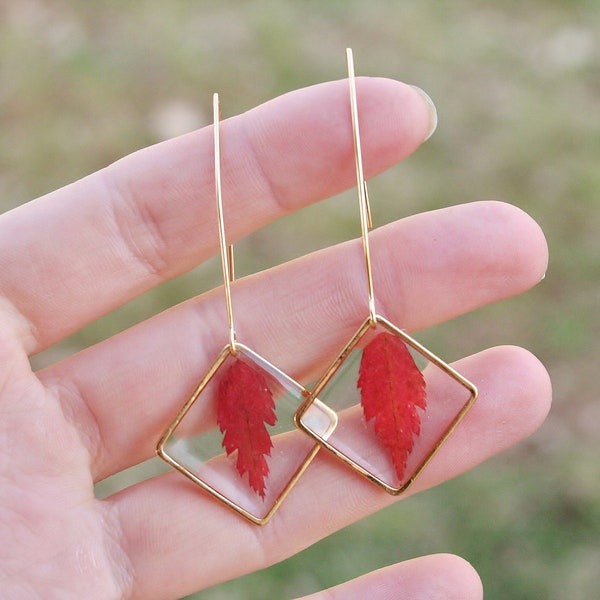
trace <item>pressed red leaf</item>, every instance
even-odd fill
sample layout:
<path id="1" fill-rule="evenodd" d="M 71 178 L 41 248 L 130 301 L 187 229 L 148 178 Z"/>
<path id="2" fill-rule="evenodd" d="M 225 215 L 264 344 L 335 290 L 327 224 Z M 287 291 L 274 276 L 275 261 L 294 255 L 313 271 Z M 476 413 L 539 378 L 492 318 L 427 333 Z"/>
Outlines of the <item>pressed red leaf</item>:
<path id="1" fill-rule="evenodd" d="M 276 420 L 275 406 L 272 394 L 263 375 L 240 359 L 236 359 L 223 376 L 218 387 L 217 406 L 217 420 L 220 430 L 224 435 L 222 443 L 228 456 L 237 451 L 236 468 L 241 477 L 248 473 L 250 487 L 264 499 L 265 495 L 265 481 L 269 473 L 269 468 L 266 458 L 270 453 L 273 446 L 266 424 L 275 426 Z"/>
<path id="2" fill-rule="evenodd" d="M 391 458 L 398 478 L 403 479 L 408 457 L 413 448 L 414 437 L 420 434 L 420 416 L 416 408 L 426 409 L 425 380 L 404 342 L 398 337 L 388 332 L 381 332 L 364 349 L 359 370 L 357 386 L 361 391 L 361 403 L 366 421 L 375 419 L 374 426 L 375 433 Z"/>

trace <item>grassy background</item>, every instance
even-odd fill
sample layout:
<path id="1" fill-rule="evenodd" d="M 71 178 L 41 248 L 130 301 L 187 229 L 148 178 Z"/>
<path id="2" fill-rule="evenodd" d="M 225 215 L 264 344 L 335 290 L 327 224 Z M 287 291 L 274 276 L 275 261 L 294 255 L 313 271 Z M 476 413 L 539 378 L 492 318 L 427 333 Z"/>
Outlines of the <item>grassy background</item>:
<path id="1" fill-rule="evenodd" d="M 600 586 L 600 472 L 597 449 L 600 441 L 600 405 L 594 380 L 599 364 L 600 235 L 600 118 L 600 2 L 572 0 L 472 2 L 320 0 L 157 2 L 0 1 L 0 208 L 5 210 L 84 175 L 133 150 L 210 122 L 211 91 L 220 91 L 226 117 L 291 89 L 345 76 L 344 47 L 353 46 L 358 73 L 395 77 L 424 87 L 436 101 L 441 121 L 436 135 L 412 158 L 370 183 L 377 225 L 415 212 L 483 198 L 505 199 L 525 209 L 541 223 L 550 242 L 551 262 L 547 279 L 532 292 L 419 334 L 419 338 L 450 361 L 494 344 L 515 343 L 532 349 L 551 370 L 556 402 L 545 426 L 525 443 L 452 482 L 403 502 L 333 536 L 289 560 L 264 571 L 197 594 L 196 599 L 286 598 L 304 594 L 408 557 L 442 551 L 457 552 L 471 561 L 483 577 L 487 599 L 533 600 L 596 597 Z M 252 236 L 238 253 L 241 272 L 257 269 L 356 234 L 355 214 L 344 210 L 346 198 L 336 198 L 287 218 Z M 44 365 L 214 285 L 220 275 L 211 263 L 134 301 L 35 360 Z M 109 480 L 100 491 L 105 494 L 128 480 Z M 296 240 L 290 228 L 313 232 Z"/>

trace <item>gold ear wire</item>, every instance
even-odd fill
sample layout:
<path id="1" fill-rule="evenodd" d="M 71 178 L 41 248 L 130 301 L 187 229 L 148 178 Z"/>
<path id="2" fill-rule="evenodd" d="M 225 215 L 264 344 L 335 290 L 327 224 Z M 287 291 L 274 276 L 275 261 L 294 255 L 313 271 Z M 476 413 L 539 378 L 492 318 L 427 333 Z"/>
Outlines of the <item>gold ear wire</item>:
<path id="1" fill-rule="evenodd" d="M 218 93 L 213 93 L 213 121 L 214 143 L 214 159 L 215 189 L 221 259 L 224 283 L 229 331 L 229 344 L 232 354 L 236 355 L 236 337 L 234 325 L 231 292 L 231 284 L 234 280 L 234 268 L 233 245 L 227 245 L 226 241 L 224 223 L 222 195 L 221 175 L 220 162 L 221 164 L 220 147 L 220 112 L 219 97 Z"/>
<path id="2" fill-rule="evenodd" d="M 351 117 L 354 145 L 354 149 L 360 216 L 362 241 L 368 289 L 368 300 L 371 326 L 375 326 L 377 319 L 375 304 L 369 241 L 369 231 L 372 227 L 372 222 L 367 183 L 364 177 L 357 104 L 356 85 L 352 50 L 347 47 L 346 52 L 350 98 Z"/>

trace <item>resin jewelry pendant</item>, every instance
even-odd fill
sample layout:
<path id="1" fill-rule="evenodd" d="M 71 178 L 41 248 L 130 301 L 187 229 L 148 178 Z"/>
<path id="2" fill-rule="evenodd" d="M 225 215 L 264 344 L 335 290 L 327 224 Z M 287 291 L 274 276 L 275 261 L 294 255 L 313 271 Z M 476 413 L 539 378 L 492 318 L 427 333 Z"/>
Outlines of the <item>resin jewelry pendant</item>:
<path id="1" fill-rule="evenodd" d="M 297 425 L 326 448 L 368 479 L 395 495 L 406 491 L 463 418 L 478 397 L 475 386 L 406 333 L 376 312 L 374 297 L 368 232 L 372 226 L 367 188 L 363 172 L 357 110 L 356 90 L 352 52 L 348 48 L 347 55 L 351 110 L 363 247 L 368 287 L 369 315 L 314 387 L 308 398 L 295 416 Z M 331 410 L 336 416 L 335 428 L 324 435 L 311 416 L 316 405 L 320 411 Z"/>
<path id="2" fill-rule="evenodd" d="M 214 129 L 215 177 L 219 235 L 229 329 L 229 341 L 163 435 L 157 445 L 157 454 L 199 486 L 252 522 L 261 525 L 269 520 L 319 449 L 314 440 L 297 430 L 294 423 L 294 415 L 309 393 L 305 388 L 250 349 L 237 341 L 234 327 L 230 285 L 233 280 L 233 248 L 226 245 L 221 190 L 219 126 L 219 101 L 216 93 L 213 98 Z M 316 399 L 304 418 L 324 440 L 335 427 L 335 414 Z"/>

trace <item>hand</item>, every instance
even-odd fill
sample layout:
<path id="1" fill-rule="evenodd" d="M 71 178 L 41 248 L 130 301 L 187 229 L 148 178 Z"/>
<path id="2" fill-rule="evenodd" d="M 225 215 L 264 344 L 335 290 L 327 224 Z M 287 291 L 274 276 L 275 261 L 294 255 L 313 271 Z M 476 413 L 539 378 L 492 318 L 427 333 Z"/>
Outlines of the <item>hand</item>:
<path id="1" fill-rule="evenodd" d="M 228 339 L 222 290 L 205 294 L 34 374 L 27 356 L 42 351 L 114 308 L 217 253 L 211 127 L 138 152 L 93 175 L 6 214 L 0 218 L 0 549 L 0 586 L 3 598 L 118 598 L 171 599 L 272 564 L 394 501 L 322 451 L 266 528 L 252 526 L 174 472 L 137 484 L 100 501 L 94 497 L 93 483 L 152 456 L 158 436 Z M 484 201 L 405 218 L 373 232 L 371 240 L 379 303 L 385 316 L 410 330 L 425 327 L 523 291 L 538 282 L 546 269 L 546 245 L 538 226 L 518 208 Z M 355 185 L 346 83 L 341 81 L 296 91 L 222 124 L 224 200 L 228 239 L 233 242 L 278 217 Z M 234 291 L 238 337 L 293 376 L 323 368 L 366 315 L 362 257 L 356 240 L 237 281 Z M 457 368 L 480 388 L 480 399 L 413 487 L 411 493 L 431 487 L 472 467 L 531 433 L 544 419 L 550 400 L 549 380 L 540 363 L 524 350 L 503 346 L 461 360 Z M 358 85 L 366 175 L 373 176 L 410 154 L 428 134 L 430 113 L 413 88 L 389 80 L 360 78 Z M 480 580 L 469 565 L 454 556 L 432 556 L 389 567 L 310 598 L 384 598 L 392 588 L 396 598 L 444 598 L 481 598 Z M 266 305 L 265 293 L 277 301 Z"/>

